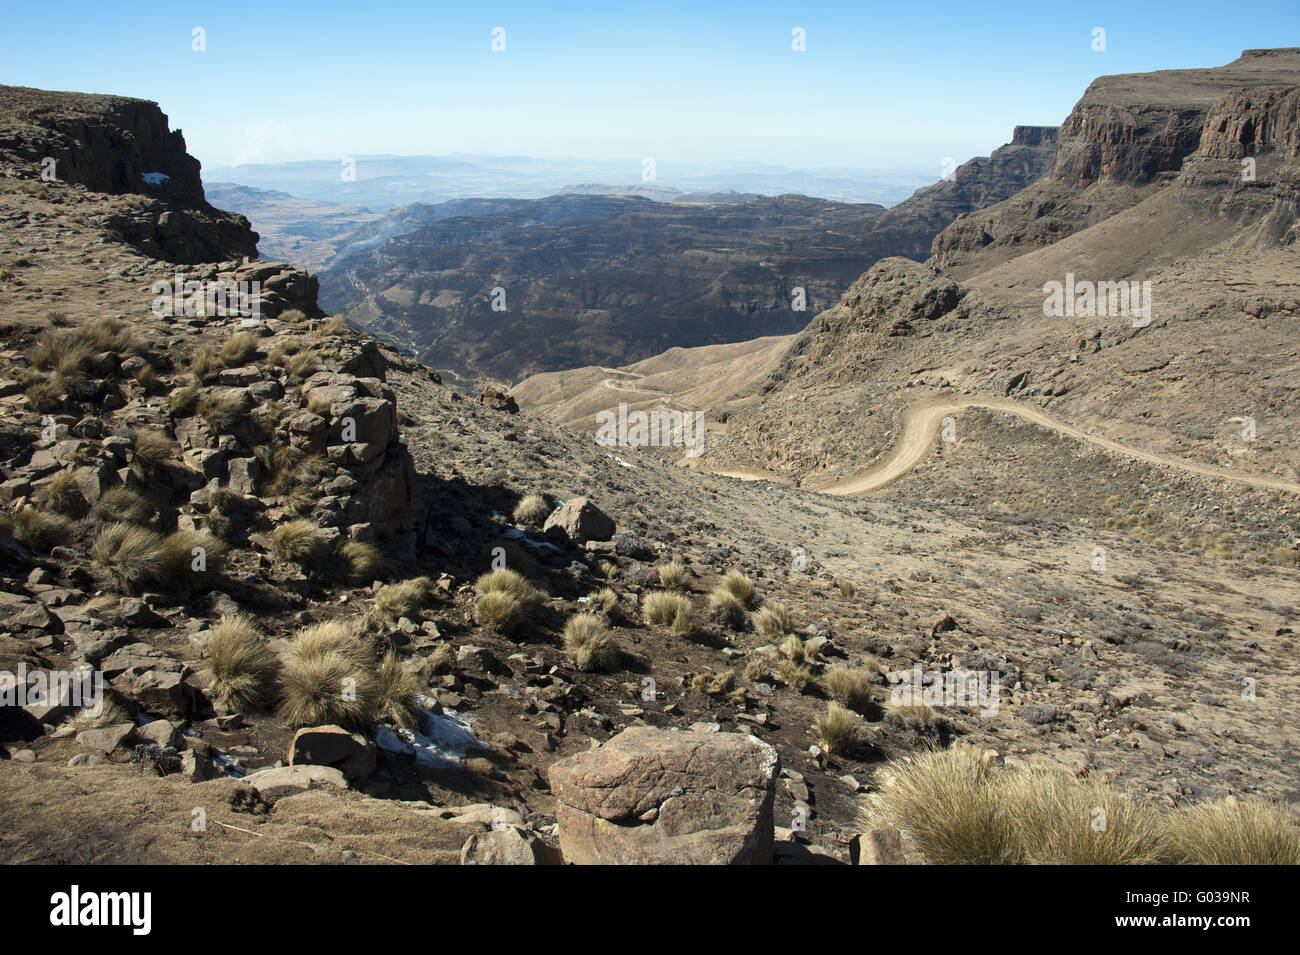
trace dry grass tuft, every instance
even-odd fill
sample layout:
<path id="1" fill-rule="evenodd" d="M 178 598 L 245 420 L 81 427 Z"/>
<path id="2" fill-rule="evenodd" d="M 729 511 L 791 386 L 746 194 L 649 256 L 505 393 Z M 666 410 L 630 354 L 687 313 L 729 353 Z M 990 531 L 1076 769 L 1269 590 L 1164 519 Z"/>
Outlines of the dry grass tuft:
<path id="1" fill-rule="evenodd" d="M 786 606 L 781 602 L 774 600 L 766 600 L 763 605 L 754 616 L 753 621 L 756 630 L 766 638 L 773 641 L 779 640 L 794 629 L 794 622 Z"/>
<path id="2" fill-rule="evenodd" d="M 734 630 L 740 630 L 744 629 L 747 617 L 743 604 L 728 590 L 719 584 L 708 596 L 708 605 L 711 615 L 722 625 Z"/>
<path id="3" fill-rule="evenodd" d="M 1203 865 L 1300 865 L 1300 828 L 1294 815 L 1287 807 L 1258 798 L 1225 798 L 1173 811 L 1165 820 L 1159 835 L 1159 856 L 1168 863 Z"/>
<path id="4" fill-rule="evenodd" d="M 433 583 L 429 577 L 423 576 L 400 581 L 381 587 L 375 597 L 375 606 L 378 612 L 390 620 L 395 621 L 403 617 L 414 619 L 418 613 L 428 605 L 433 596 Z"/>
<path id="5" fill-rule="evenodd" d="M 92 561 L 108 574 L 120 590 L 132 593 L 157 580 L 161 574 L 164 560 L 161 535 L 149 529 L 129 522 L 119 522 L 104 526 L 91 550 Z"/>
<path id="6" fill-rule="evenodd" d="M 379 713 L 391 719 L 394 724 L 405 729 L 421 730 L 423 722 L 423 711 L 419 703 L 419 685 L 416 675 L 390 650 L 381 659 L 377 672 Z"/>
<path id="7" fill-rule="evenodd" d="M 180 450 L 176 442 L 163 432 L 156 429 L 143 428 L 136 432 L 132 449 L 132 464 L 142 476 L 154 475 L 165 465 L 180 458 Z"/>
<path id="8" fill-rule="evenodd" d="M 91 516 L 100 523 L 128 522 L 138 524 L 148 524 L 155 516 L 158 510 L 151 501 L 138 492 L 122 485 L 118 485 L 104 491 L 91 509 Z"/>
<path id="9" fill-rule="evenodd" d="M 281 665 L 279 658 L 270 648 L 251 619 L 242 615 L 226 615 L 213 629 L 203 670 L 209 697 L 232 711 L 242 713 L 264 710 L 272 704 L 277 696 Z"/>
<path id="10" fill-rule="evenodd" d="M 340 576 L 343 580 L 354 585 L 370 584 L 382 574 L 383 559 L 379 550 L 373 543 L 355 540 L 342 540 L 335 549 L 341 564 Z"/>
<path id="11" fill-rule="evenodd" d="M 82 493 L 73 469 L 66 469 L 56 474 L 37 494 L 37 500 L 47 510 L 75 519 L 85 515 L 89 507 Z"/>
<path id="12" fill-rule="evenodd" d="M 377 717 L 381 703 L 375 655 L 363 640 L 355 622 L 338 620 L 308 626 L 295 636 L 284 665 L 280 709 L 281 716 L 294 727 L 335 724 L 355 729 L 368 729 Z"/>
<path id="13" fill-rule="evenodd" d="M 585 671 L 607 672 L 615 668 L 621 656 L 620 649 L 602 620 L 593 613 L 582 613 L 570 618 L 566 624 L 563 633 L 564 648 L 579 669 Z"/>
<path id="14" fill-rule="evenodd" d="M 644 595 L 642 609 L 644 621 L 650 625 L 668 627 L 676 636 L 689 636 L 694 630 L 691 601 L 685 595 L 664 591 L 655 591 Z"/>
<path id="15" fill-rule="evenodd" d="M 324 565 L 331 553 L 331 535 L 308 519 L 294 519 L 278 526 L 271 536 L 271 551 L 280 559 L 314 570 Z"/>
<path id="16" fill-rule="evenodd" d="M 880 810 L 890 823 L 906 830 L 926 859 L 933 864 L 1002 864 L 1018 862 L 1021 854 L 1013 823 L 1001 810 L 992 781 L 997 769 L 984 760 L 980 752 L 969 746 L 955 746 L 946 750 L 925 751 L 910 758 L 895 770 L 880 796 Z"/>
<path id="17" fill-rule="evenodd" d="M 731 593 L 747 609 L 752 609 L 756 598 L 756 591 L 752 580 L 739 570 L 733 569 L 727 572 L 722 581 L 722 586 Z"/>
<path id="18" fill-rule="evenodd" d="M 875 682 L 872 671 L 864 668 L 857 668 L 841 665 L 832 668 L 823 675 L 820 682 L 828 697 L 833 700 L 854 711 L 861 712 L 871 704 L 871 692 Z"/>
<path id="19" fill-rule="evenodd" d="M 850 710 L 836 702 L 831 702 L 824 713 L 818 716 L 814 722 L 821 748 L 826 752 L 838 756 L 848 756 L 857 745 L 857 733 L 856 718 Z"/>
<path id="20" fill-rule="evenodd" d="M 513 510 L 512 517 L 516 524 L 528 527 L 538 527 L 542 525 L 551 512 L 551 506 L 542 494 L 532 493 L 523 497 Z"/>
<path id="21" fill-rule="evenodd" d="M 691 574 L 685 563 L 679 558 L 675 558 L 669 562 L 657 568 L 660 582 L 666 589 L 682 591 L 688 589 Z"/>

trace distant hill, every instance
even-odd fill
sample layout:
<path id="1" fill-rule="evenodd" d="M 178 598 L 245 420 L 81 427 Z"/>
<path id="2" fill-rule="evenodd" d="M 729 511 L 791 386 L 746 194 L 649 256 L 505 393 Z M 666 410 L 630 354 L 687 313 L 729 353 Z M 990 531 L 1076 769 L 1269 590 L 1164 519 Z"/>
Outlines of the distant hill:
<path id="1" fill-rule="evenodd" d="M 328 204 L 299 198 L 284 192 L 260 189 L 228 183 L 209 183 L 204 187 L 209 200 L 218 207 L 240 213 L 254 223 L 261 236 L 257 246 L 262 257 L 290 262 L 303 268 L 315 269 L 334 254 L 336 241 L 354 232 L 362 225 L 380 217 L 363 207 Z"/>

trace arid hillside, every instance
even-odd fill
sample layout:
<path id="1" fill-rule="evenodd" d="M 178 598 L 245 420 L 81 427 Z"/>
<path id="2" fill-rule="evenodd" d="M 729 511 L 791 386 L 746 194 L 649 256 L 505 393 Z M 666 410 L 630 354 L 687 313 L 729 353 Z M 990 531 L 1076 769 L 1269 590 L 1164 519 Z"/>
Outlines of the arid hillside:
<path id="1" fill-rule="evenodd" d="M 567 421 L 590 413 L 566 394 L 690 393 L 711 410 L 702 467 L 680 466 L 681 448 L 606 446 L 493 390 L 466 400 L 426 367 L 319 310 L 313 275 L 250 256 L 254 233 L 189 188 L 154 194 L 155 182 L 199 182 L 165 116 L 146 101 L 0 88 L 0 500 L 0 691 L 0 860 L 31 863 L 732 863 L 1210 861 L 1182 841 L 1203 806 L 1232 818 L 1261 806 L 1286 846 L 1295 802 L 1297 518 L 1284 392 L 1294 360 L 1290 225 L 1295 152 L 1285 90 L 1211 113 L 1195 157 L 1152 202 L 1151 224 L 1184 243 L 1181 258 L 1146 263 L 1157 291 L 1152 324 L 1044 318 L 1039 294 L 997 269 L 959 281 L 907 258 L 880 261 L 798 337 L 664 353 L 628 370 L 597 368 L 528 385 Z M 996 780 L 1058 787 L 1076 810 L 1024 824 L 997 859 L 950 858 L 898 795 L 935 752 Z M 1082 232 L 1032 253 L 1033 280 L 1112 249 Z M 807 489 L 857 479 L 892 453 L 908 465 L 870 499 Z M 1099 799 L 1130 843 L 1074 843 Z M 1255 417 L 1256 437 L 1243 454 L 1219 416 L 1193 425 L 1206 410 Z M 917 405 L 968 400 L 947 443 Z M 982 695 L 900 696 L 911 675 L 940 690 L 977 677 Z M 1260 178 L 1232 182 L 1248 115 Z M 58 679 L 97 674 L 103 699 L 90 707 Z M 78 177 L 41 179 L 41 158 L 77 155 Z M 1188 294 L 1164 314 L 1164 282 Z M 708 470 L 778 477 L 744 481 Z"/>

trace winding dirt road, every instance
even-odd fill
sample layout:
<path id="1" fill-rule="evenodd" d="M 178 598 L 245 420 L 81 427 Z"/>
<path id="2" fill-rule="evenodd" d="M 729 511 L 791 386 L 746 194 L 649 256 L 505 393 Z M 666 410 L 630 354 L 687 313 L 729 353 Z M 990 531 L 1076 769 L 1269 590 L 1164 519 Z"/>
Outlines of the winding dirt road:
<path id="1" fill-rule="evenodd" d="M 979 407 L 1015 415 L 1044 427 L 1090 444 L 1152 464 L 1169 467 L 1215 479 L 1228 481 L 1300 495 L 1300 484 L 1262 475 L 1244 473 L 1226 468 L 1148 452 L 1110 439 L 1087 433 L 1051 416 L 1039 408 L 1010 400 L 991 397 L 970 396 L 962 398 L 938 398 L 927 400 L 909 409 L 900 436 L 885 459 L 866 469 L 827 486 L 807 488 L 822 493 L 841 496 L 860 496 L 883 490 L 912 470 L 929 455 L 940 436 L 940 429 L 944 418 L 972 407 Z M 740 473 L 732 472 L 731 476 L 741 477 Z"/>

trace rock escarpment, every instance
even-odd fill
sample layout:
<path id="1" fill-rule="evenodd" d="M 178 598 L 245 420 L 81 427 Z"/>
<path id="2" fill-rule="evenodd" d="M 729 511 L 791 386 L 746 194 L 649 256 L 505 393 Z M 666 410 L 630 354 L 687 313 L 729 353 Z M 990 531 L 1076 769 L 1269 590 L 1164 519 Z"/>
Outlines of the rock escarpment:
<path id="1" fill-rule="evenodd" d="M 0 158 L 8 168 L 8 174 L 38 184 L 53 181 L 79 185 L 91 192 L 131 197 L 105 216 L 109 237 L 130 244 L 146 254 L 175 263 L 187 264 L 256 255 L 257 234 L 250 229 L 247 218 L 215 209 L 204 198 L 199 162 L 187 153 L 182 132 L 169 130 L 167 118 L 153 101 L 5 86 L 0 87 Z"/>

